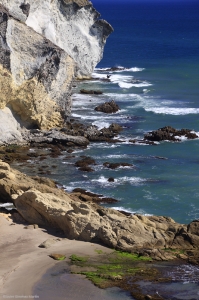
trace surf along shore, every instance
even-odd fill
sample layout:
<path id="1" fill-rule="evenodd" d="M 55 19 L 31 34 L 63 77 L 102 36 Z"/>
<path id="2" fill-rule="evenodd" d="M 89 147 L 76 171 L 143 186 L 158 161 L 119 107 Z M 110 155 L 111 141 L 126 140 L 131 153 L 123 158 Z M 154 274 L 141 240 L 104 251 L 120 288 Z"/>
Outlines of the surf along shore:
<path id="1" fill-rule="evenodd" d="M 37 297 L 33 293 L 34 284 L 42 277 L 48 269 L 61 262 L 58 260 L 66 258 L 72 272 L 85 275 L 99 287 L 108 287 L 117 286 L 129 291 L 137 299 L 146 299 L 146 293 L 142 293 L 140 288 L 136 289 L 138 280 L 145 280 L 149 282 L 166 282 L 171 279 L 164 275 L 151 265 L 151 261 L 172 261 L 180 265 L 190 263 L 198 264 L 198 241 L 199 221 L 194 221 L 187 225 L 179 224 L 167 217 L 132 215 L 102 207 L 95 203 L 96 196 L 87 195 L 78 191 L 68 194 L 63 189 L 57 188 L 55 183 L 50 179 L 38 177 L 30 177 L 12 168 L 6 162 L 0 161 L 0 185 L 1 199 L 5 202 L 13 202 L 18 212 L 12 209 L 11 214 L 2 208 L 0 218 L 0 236 L 1 292 L 0 296 L 2 299 L 12 297 Z M 153 293 L 152 293 L 148 299 L 162 299 Z M 67 299 L 76 299 L 71 294 Z M 129 279 L 134 280 L 129 286 Z M 76 296 L 80 295 L 77 290 Z"/>

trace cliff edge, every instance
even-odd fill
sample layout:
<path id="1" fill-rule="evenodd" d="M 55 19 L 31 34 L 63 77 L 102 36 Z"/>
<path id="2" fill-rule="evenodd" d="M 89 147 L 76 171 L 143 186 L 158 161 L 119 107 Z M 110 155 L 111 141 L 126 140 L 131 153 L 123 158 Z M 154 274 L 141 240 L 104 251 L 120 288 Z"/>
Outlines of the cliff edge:
<path id="1" fill-rule="evenodd" d="M 112 27 L 105 21 L 99 19 L 99 14 L 93 7 L 90 1 L 83 0 L 71 1 L 57 0 L 53 1 L 47 0 L 43 1 L 39 0 L 24 1 L 14 0 L 0 0 L 0 87 L 1 91 L 0 100 L 0 134 L 1 132 L 0 144 L 18 143 L 23 142 L 21 132 L 22 128 L 27 129 L 33 128 L 46 129 L 57 127 L 62 127 L 65 119 L 71 113 L 71 90 L 74 77 L 89 77 L 96 65 L 101 60 L 106 39 L 112 31 Z"/>

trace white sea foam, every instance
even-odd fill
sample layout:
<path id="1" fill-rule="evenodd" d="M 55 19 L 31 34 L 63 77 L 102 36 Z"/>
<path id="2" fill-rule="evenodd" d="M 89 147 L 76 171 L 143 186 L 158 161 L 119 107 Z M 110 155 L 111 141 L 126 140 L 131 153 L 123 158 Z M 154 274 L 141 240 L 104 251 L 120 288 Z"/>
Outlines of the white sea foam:
<path id="1" fill-rule="evenodd" d="M 111 123 L 99 121 L 96 121 L 91 124 L 97 126 L 100 131 L 102 128 L 108 128 L 111 124 Z"/>
<path id="2" fill-rule="evenodd" d="M 126 68 L 122 66 L 118 66 L 116 67 L 120 69 L 119 70 L 111 71 L 112 72 L 121 72 L 125 71 L 132 72 L 140 72 L 146 69 L 144 68 L 140 68 L 136 67 Z M 106 68 L 95 68 L 96 71 L 105 71 L 105 72 L 110 70 L 112 68 L 110 67 Z"/>
<path id="3" fill-rule="evenodd" d="M 180 108 L 164 107 L 154 107 L 156 108 L 151 107 L 149 108 L 145 108 L 145 111 L 149 112 L 153 112 L 157 114 L 162 114 L 179 115 L 196 114 L 198 114 L 199 112 L 199 108 Z"/>
<path id="4" fill-rule="evenodd" d="M 121 88 L 128 89 L 134 86 L 133 85 L 132 83 L 122 82 L 118 82 L 119 87 Z"/>
<path id="5" fill-rule="evenodd" d="M 111 208 L 117 210 L 122 211 L 133 214 L 140 214 L 146 216 L 152 216 L 152 214 L 149 214 L 145 212 L 146 211 L 139 209 L 141 210 L 133 211 L 133 210 L 129 208 L 125 208 L 121 206 L 119 207 L 113 207 Z"/>
<path id="6" fill-rule="evenodd" d="M 92 179 L 92 182 L 100 183 L 99 184 L 108 186 L 109 185 L 119 185 L 124 183 L 128 183 L 127 182 L 133 185 L 142 184 L 140 183 L 146 182 L 146 179 L 141 178 L 137 177 L 129 177 L 125 176 L 123 177 L 115 178 L 115 180 L 114 182 L 110 182 L 107 180 L 109 179 L 103 176 L 101 176 L 97 179 Z"/>
<path id="7" fill-rule="evenodd" d="M 118 159 L 123 158 L 128 158 L 130 157 L 126 154 L 122 154 L 118 155 L 116 154 L 112 154 L 114 155 L 107 155 L 106 158 L 111 158 L 115 159 L 120 158 Z"/>
<path id="8" fill-rule="evenodd" d="M 119 207 L 112 207 L 112 209 L 118 210 L 130 213 L 134 214 L 137 213 L 129 208 L 125 208 L 121 206 Z"/>
<path id="9" fill-rule="evenodd" d="M 126 71 L 138 72 L 140 72 L 146 69 L 144 68 L 132 67 L 134 68 L 126 69 Z"/>

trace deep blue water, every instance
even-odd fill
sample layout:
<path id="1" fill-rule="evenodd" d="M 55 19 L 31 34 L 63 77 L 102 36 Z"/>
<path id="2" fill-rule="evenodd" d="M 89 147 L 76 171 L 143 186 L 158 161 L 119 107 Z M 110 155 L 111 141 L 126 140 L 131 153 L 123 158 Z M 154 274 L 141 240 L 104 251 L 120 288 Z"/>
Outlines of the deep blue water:
<path id="1" fill-rule="evenodd" d="M 148 2 L 144 1 L 137 2 L 123 1 L 113 2 L 94 0 L 94 5 L 101 14 L 114 28 L 114 32 L 108 39 L 104 52 L 104 56 L 92 76 L 105 78 L 108 72 L 111 76 L 111 83 L 106 83 L 98 80 L 83 82 L 74 90 L 74 101 L 72 115 L 100 127 L 109 126 L 113 121 L 122 125 L 124 129 L 120 137 L 126 142 L 112 145 L 104 143 L 92 144 L 86 149 L 75 153 L 76 157 L 69 163 L 60 157 L 56 162 L 54 158 L 53 164 L 57 163 L 58 168 L 53 170 L 51 176 L 63 184 L 69 191 L 76 187 L 86 188 L 90 191 L 113 197 L 119 200 L 117 207 L 139 213 L 170 216 L 179 222 L 186 223 L 199 218 L 199 139 L 192 141 L 183 140 L 178 143 L 163 142 L 155 146 L 129 144 L 129 139 L 136 138 L 142 138 L 146 132 L 169 125 L 178 129 L 188 128 L 193 130 L 199 134 L 199 19 L 199 1 Z M 77 170 L 72 163 L 78 160 L 78 155 L 85 155 L 92 156 L 96 161 L 95 171 L 91 173 L 85 173 Z M 96 105 L 113 99 L 122 108 L 117 114 L 107 115 L 94 111 Z M 103 162 L 128 162 L 133 164 L 135 168 L 126 168 L 114 170 L 110 170 L 103 167 Z M 103 90 L 104 94 L 100 96 L 85 96 L 79 94 L 80 88 L 95 89 Z M 124 71 L 109 73 L 105 68 L 113 66 L 122 66 L 129 69 Z M 111 183 L 107 181 L 109 177 L 115 177 L 115 182 Z M 141 80 L 137 84 L 131 80 L 135 79 Z M 159 160 L 158 156 L 167 158 Z"/>
<path id="2" fill-rule="evenodd" d="M 139 2 L 101 2 L 93 1 L 97 10 L 101 12 L 102 18 L 106 19 L 114 27 L 114 33 L 108 38 L 104 53 L 104 57 L 97 67 L 95 76 L 106 76 L 105 68 L 113 66 L 122 66 L 131 69 L 127 71 L 111 73 L 111 84 L 103 84 L 99 82 L 82 84 L 86 88 L 90 87 L 102 89 L 106 95 L 102 97 L 83 97 L 75 94 L 73 114 L 81 117 L 102 127 L 114 121 L 126 127 L 121 135 L 127 142 L 123 144 L 111 147 L 105 144 L 93 146 L 83 154 L 94 156 L 99 165 L 95 172 L 90 175 L 77 175 L 77 179 L 72 185 L 86 187 L 90 190 L 103 193 L 121 200 L 118 206 L 134 211 L 148 214 L 169 215 L 179 222 L 187 223 L 193 219 L 199 218 L 199 179 L 198 166 L 199 158 L 198 153 L 199 141 L 183 141 L 177 144 L 165 142 L 155 146 L 134 146 L 128 143 L 129 138 L 139 137 L 143 138 L 144 133 L 168 125 L 178 128 L 189 128 L 199 133 L 199 122 L 198 118 L 199 108 L 199 22 L 198 14 L 199 8 L 199 1 L 167 2 L 163 1 Z M 121 108 L 121 112 L 112 117 L 93 112 L 96 103 L 111 100 L 115 100 Z M 101 166 L 105 160 L 130 162 L 135 165 L 136 169 L 121 169 L 116 171 L 104 170 Z M 115 183 L 108 184 L 107 179 L 111 176 L 117 179 Z M 132 79 L 137 79 L 143 81 L 139 85 L 132 84 Z M 161 160 L 154 157 L 163 156 L 168 160 Z"/>

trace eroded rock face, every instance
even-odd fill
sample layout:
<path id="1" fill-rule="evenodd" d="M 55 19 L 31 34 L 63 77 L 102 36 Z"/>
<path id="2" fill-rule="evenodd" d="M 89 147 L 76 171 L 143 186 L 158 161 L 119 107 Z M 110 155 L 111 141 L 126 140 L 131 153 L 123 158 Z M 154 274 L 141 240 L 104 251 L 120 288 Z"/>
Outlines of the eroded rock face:
<path id="1" fill-rule="evenodd" d="M 100 15 L 94 8 L 91 2 L 86 0 L 53 0 L 30 0 L 26 1 L 14 0 L 2 0 L 1 3 L 8 9 L 10 13 L 40 34 L 41 34 L 51 41 L 51 42 L 67 52 L 74 60 L 77 64 L 77 73 L 79 77 L 90 77 L 93 70 L 102 57 L 105 43 L 108 36 L 113 30 L 111 26 L 105 21 L 99 19 Z"/>
<path id="2" fill-rule="evenodd" d="M 1 34 L 0 47 L 0 87 L 1 91 L 0 100 L 0 109 L 2 110 L 8 107 L 21 126 L 32 127 L 36 127 L 46 129 L 62 125 L 63 121 L 63 116 L 69 114 L 71 106 L 70 91 L 75 69 L 75 64 L 73 60 L 65 51 L 54 45 L 44 37 L 37 33 L 26 25 L 10 16 L 9 12 L 0 4 L 0 30 Z M 16 125 L 15 129 L 18 129 Z"/>
<path id="3" fill-rule="evenodd" d="M 164 251 L 164 249 L 181 249 L 186 251 L 186 255 L 192 257 L 199 248 L 199 221 L 197 220 L 192 222 L 188 225 L 178 224 L 172 219 L 168 217 L 133 215 L 126 216 L 121 212 L 111 209 L 105 208 L 94 203 L 82 201 L 74 195 L 72 198 L 62 190 L 56 188 L 52 185 L 46 185 L 45 182 L 41 184 L 29 177 L 15 170 L 11 169 L 7 163 L 0 162 L 0 200 L 12 199 L 18 211 L 25 220 L 32 224 L 57 228 L 63 231 L 68 238 L 86 241 L 94 241 L 102 243 L 110 247 L 122 250 L 143 253 L 159 260 L 171 259 L 177 256 L 171 252 Z"/>
<path id="4" fill-rule="evenodd" d="M 73 80 L 75 76 L 84 77 L 89 77 L 97 63 L 101 60 L 106 39 L 113 29 L 105 20 L 99 20 L 99 14 L 93 7 L 90 1 L 84 0 L 53 0 L 29 0 L 2 0 L 0 6 L 0 87 L 1 91 L 0 100 L 0 107 L 2 118 L 0 133 L 7 125 L 7 137 L 4 133 L 0 139 L 1 143 L 17 143 L 23 141 L 21 133 L 21 128 L 37 128 L 41 129 L 60 128 L 71 111 L 71 91 Z M 10 111 L 8 120 L 4 123 L 6 112 L 2 110 Z M 14 122 L 7 122 L 13 118 Z"/>

